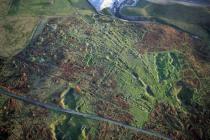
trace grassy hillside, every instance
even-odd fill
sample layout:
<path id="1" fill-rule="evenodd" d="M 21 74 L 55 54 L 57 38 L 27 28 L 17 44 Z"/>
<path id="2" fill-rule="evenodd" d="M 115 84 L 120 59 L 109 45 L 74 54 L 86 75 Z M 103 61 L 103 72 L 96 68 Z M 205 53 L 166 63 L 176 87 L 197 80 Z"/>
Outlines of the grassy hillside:
<path id="1" fill-rule="evenodd" d="M 1 33 L 0 38 L 0 47 L 2 51 L 1 52 L 0 56 L 3 57 L 11 57 L 18 53 L 21 49 L 23 49 L 30 40 L 32 36 L 33 31 L 37 30 L 36 29 L 36 25 L 43 19 L 43 20 L 47 20 L 47 16 L 68 16 L 77 15 L 77 10 L 79 9 L 79 13 L 83 15 L 89 15 L 93 13 L 94 11 L 87 1 L 85 0 L 70 0 L 72 1 L 66 0 L 51 0 L 54 2 L 50 5 L 49 0 L 10 0 L 6 1 L 2 0 L 1 2 L 0 9 L 0 29 Z"/>
<path id="2" fill-rule="evenodd" d="M 2 16 L 0 23 L 0 49 L 0 87 L 14 94 L 45 103 L 52 107 L 57 107 L 74 110 L 78 112 L 86 113 L 109 119 L 138 128 L 147 129 L 174 139 L 206 139 L 210 137 L 209 123 L 210 107 L 209 93 L 210 73 L 210 50 L 205 41 L 193 38 L 187 33 L 167 25 L 151 23 L 143 24 L 125 22 L 105 16 L 94 15 L 93 11 L 85 0 L 61 1 L 55 0 L 54 4 L 49 4 L 45 1 L 37 0 L 19 0 L 12 3 L 7 16 Z M 106 122 L 92 120 L 66 113 L 41 108 L 0 94 L 0 139 L 24 139 L 49 140 L 62 139 L 66 140 L 73 139 L 135 139 L 156 139 L 154 137 Z M 157 6 L 153 12 L 146 8 L 139 11 L 147 15 L 159 16 L 165 14 L 171 23 L 170 15 L 174 13 L 163 13 Z M 175 14 L 176 23 L 194 28 L 198 18 L 189 19 L 193 26 L 189 26 L 188 20 L 183 19 Z M 206 24 L 207 16 L 201 22 Z M 151 12 L 147 14 L 147 9 Z"/>
<path id="3" fill-rule="evenodd" d="M 190 7 L 179 5 L 173 4 L 175 5 L 162 5 L 150 3 L 146 1 L 142 0 L 140 1 L 139 1 L 136 7 L 126 7 L 122 10 L 122 14 L 132 16 L 140 16 L 151 17 L 159 19 L 169 24 L 177 27 L 183 30 L 193 34 L 201 37 L 207 41 L 210 37 L 209 31 L 210 15 L 210 9 L 208 8 Z"/>
<path id="4" fill-rule="evenodd" d="M 26 47 L 27 43 L 29 43 L 29 39 L 30 39 L 34 28 L 38 23 L 38 18 L 30 17 L 7 17 L 1 20 L 0 21 L 0 32 L 1 30 L 0 39 L 0 50 L 1 48 L 0 55 L 2 57 L 9 57 L 13 56 Z"/>
<path id="5" fill-rule="evenodd" d="M 0 82 L 2 86 L 20 95 L 29 96 L 43 102 L 69 109 L 73 109 L 80 112 L 93 114 L 114 120 L 140 128 L 143 127 L 160 132 L 168 136 L 168 134 L 175 138 L 183 137 L 188 138 L 194 137 L 194 132 L 182 126 L 191 125 L 202 130 L 208 129 L 208 123 L 203 123 L 209 119 L 205 114 L 201 116 L 195 113 L 202 112 L 199 107 L 206 108 L 209 106 L 209 100 L 205 98 L 209 89 L 207 84 L 209 81 L 209 53 L 204 54 L 210 50 L 205 50 L 205 44 L 197 40 L 192 39 L 188 34 L 178 31 L 168 26 L 152 24 L 141 26 L 137 24 L 127 23 L 116 20 L 111 20 L 106 17 L 91 18 L 81 17 L 67 17 L 63 18 L 50 18 L 42 31 L 34 42 L 17 55 L 11 60 L 2 60 L 2 67 L 0 71 L 1 77 Z M 99 139 L 103 137 L 108 140 L 112 137 L 128 139 L 132 137 L 142 138 L 149 137 L 114 125 L 69 115 L 60 114 L 47 110 L 45 114 L 40 114 L 38 110 L 32 106 L 27 108 L 19 106 L 24 114 L 21 118 L 12 118 L 20 124 L 24 120 L 30 120 L 31 116 L 26 113 L 29 109 L 36 115 L 41 115 L 33 120 L 28 125 L 32 128 L 37 126 L 37 120 L 46 126 L 39 125 L 38 133 L 41 129 L 47 130 L 40 135 L 32 132 L 26 132 L 18 127 L 17 123 L 9 122 L 10 129 L 19 133 L 25 133 L 34 137 L 43 137 L 68 139 L 70 138 L 77 139 L 90 137 Z M 195 123 L 192 118 L 187 116 L 197 116 L 198 119 L 205 118 L 199 123 Z M 7 106 L 5 111 L 12 109 L 8 100 L 1 101 Z M 13 115 L 18 114 L 21 112 L 15 111 Z M 14 64 L 17 69 L 12 69 Z M 191 106 L 196 106 L 192 111 Z M 205 137 L 210 135 L 206 132 Z M 182 117 L 178 116 L 182 113 Z M 12 119 L 7 117 L 7 120 Z"/>
<path id="6" fill-rule="evenodd" d="M 70 15 L 74 13 L 74 8 L 77 8 L 75 7 L 86 9 L 84 10 L 90 11 L 89 4 L 84 0 L 77 1 L 63 0 L 51 0 L 53 1 L 52 5 L 50 2 L 49 4 L 49 0 L 35 0 L 37 1 L 31 0 L 13 0 L 8 13 L 10 15 L 23 15 L 21 16 L 31 15 L 35 16 L 36 15 Z M 73 4 L 74 7 L 73 9 L 71 4 Z M 78 4 L 79 3 L 81 4 Z"/>

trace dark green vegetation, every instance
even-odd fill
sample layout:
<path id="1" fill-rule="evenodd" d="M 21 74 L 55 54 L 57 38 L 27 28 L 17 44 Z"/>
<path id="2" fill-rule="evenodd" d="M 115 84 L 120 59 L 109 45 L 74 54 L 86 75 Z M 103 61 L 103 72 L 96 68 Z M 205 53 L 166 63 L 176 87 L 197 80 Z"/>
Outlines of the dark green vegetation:
<path id="1" fill-rule="evenodd" d="M 9 16 L 2 26 L 5 32 L 14 34 L 21 33 L 25 35 L 32 33 L 31 31 L 24 34 L 25 29 L 15 32 L 17 23 L 24 21 L 28 18 L 32 19 L 37 18 L 40 22 L 30 28 L 35 28 L 32 37 L 28 37 L 24 47 L 18 51 L 6 57 L 1 55 L 0 60 L 0 86 L 15 94 L 16 94 L 68 109 L 73 109 L 79 112 L 88 113 L 118 121 L 122 123 L 131 125 L 136 127 L 149 129 L 163 134 L 174 139 L 208 139 L 210 136 L 209 126 L 210 104 L 209 98 L 210 86 L 210 51 L 208 47 L 205 43 L 171 27 L 159 24 L 149 24 L 140 25 L 136 23 L 128 23 L 102 16 L 93 16 L 91 10 L 86 9 L 86 5 L 85 1 L 81 6 L 76 0 L 71 2 L 77 7 L 85 6 L 83 10 L 78 10 L 77 16 L 65 13 L 65 8 L 59 11 L 59 5 L 55 16 L 65 14 L 70 16 L 64 17 L 53 17 L 53 9 L 44 9 L 48 6 L 56 6 L 65 2 L 70 5 L 69 9 L 72 11 L 76 10 L 66 1 L 59 3 L 55 1 L 54 5 L 41 4 L 37 7 L 30 3 L 41 3 L 38 1 L 26 1 L 27 6 L 20 5 L 24 0 L 19 2 L 19 8 Z M 124 128 L 115 125 L 51 111 L 27 104 L 1 95 L 0 98 L 0 139 L 66 139 L 64 140 L 74 139 L 156 139 L 155 138 Z M 29 15 L 24 19 L 14 22 L 15 15 Z M 38 14 L 51 15 L 52 17 L 29 17 Z"/>

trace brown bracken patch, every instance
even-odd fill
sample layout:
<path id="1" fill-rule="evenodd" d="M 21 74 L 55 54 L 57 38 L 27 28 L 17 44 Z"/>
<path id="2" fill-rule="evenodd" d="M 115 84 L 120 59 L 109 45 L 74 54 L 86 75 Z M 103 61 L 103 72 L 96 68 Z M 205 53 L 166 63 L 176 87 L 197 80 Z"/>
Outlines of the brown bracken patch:
<path id="1" fill-rule="evenodd" d="M 196 105 L 191 109 L 189 111 L 185 112 L 181 110 L 177 109 L 171 105 L 163 103 L 158 103 L 153 112 L 151 112 L 150 116 L 150 120 L 145 126 L 146 128 L 154 130 L 162 133 L 174 139 L 186 140 L 190 139 L 195 140 L 199 140 L 208 139 L 210 135 L 209 131 L 210 121 L 209 117 L 210 113 L 208 110 L 202 109 L 204 108 L 197 105 Z"/>
<path id="2" fill-rule="evenodd" d="M 22 104 L 20 101 L 10 98 L 5 102 L 5 104 L 3 106 L 3 113 L 5 118 L 7 119 L 9 115 L 11 115 L 16 114 L 21 112 Z"/>
<path id="3" fill-rule="evenodd" d="M 97 105 L 96 108 L 97 114 L 106 118 L 122 122 L 128 124 L 132 122 L 133 120 L 133 116 L 127 112 L 121 111 L 124 109 L 120 110 L 122 109 L 118 109 L 122 107 L 123 106 L 120 106 L 117 108 L 109 103 L 102 101 L 97 101 Z"/>
<path id="4" fill-rule="evenodd" d="M 47 124 L 43 124 L 43 123 L 41 124 L 23 124 L 22 128 L 23 130 L 23 138 L 26 140 L 39 140 L 37 139 L 42 140 L 55 140 L 53 136 L 52 131 L 51 132 L 50 128 L 47 127 Z"/>
<path id="5" fill-rule="evenodd" d="M 138 42 L 136 45 L 137 50 L 141 53 L 160 51 L 165 51 L 173 49 L 176 49 L 183 46 L 184 43 L 189 41 L 190 39 L 188 35 L 186 33 L 178 31 L 175 29 L 171 27 L 164 25 L 150 24 L 146 24 L 144 27 L 147 31 L 142 41 Z"/>

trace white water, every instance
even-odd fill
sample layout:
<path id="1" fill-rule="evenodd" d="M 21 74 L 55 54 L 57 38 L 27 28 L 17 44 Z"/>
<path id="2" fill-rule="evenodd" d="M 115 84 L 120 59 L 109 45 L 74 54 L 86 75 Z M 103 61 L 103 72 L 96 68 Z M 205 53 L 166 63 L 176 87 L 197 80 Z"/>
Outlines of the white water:
<path id="1" fill-rule="evenodd" d="M 210 2 L 207 0 L 146 0 L 146 1 L 157 4 L 165 5 L 178 4 L 188 6 L 198 7 L 201 6 L 201 7 L 210 6 Z M 114 3 L 117 2 L 118 2 L 118 6 L 119 5 L 126 0 L 88 0 L 92 5 L 93 6 L 94 6 L 97 11 L 100 11 L 106 8 L 112 8 Z M 135 3 L 140 0 L 134 0 L 135 2 Z"/>
<path id="2" fill-rule="evenodd" d="M 112 8 L 114 3 L 117 2 L 118 2 L 119 5 L 121 3 L 126 0 L 88 0 L 95 8 L 97 11 L 100 11 L 106 8 Z"/>

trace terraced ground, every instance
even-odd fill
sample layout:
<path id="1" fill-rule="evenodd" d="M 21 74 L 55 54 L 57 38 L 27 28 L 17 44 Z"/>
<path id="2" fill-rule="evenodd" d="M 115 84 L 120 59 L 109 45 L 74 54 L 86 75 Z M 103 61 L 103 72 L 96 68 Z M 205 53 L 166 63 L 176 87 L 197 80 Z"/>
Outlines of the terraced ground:
<path id="1" fill-rule="evenodd" d="M 9 39 L 1 46 L 0 69 L 0 108 L 0 139 L 18 140 L 27 139 L 44 139 L 62 139 L 66 140 L 73 139 L 158 139 L 160 138 L 110 123 L 93 120 L 87 118 L 43 108 L 3 95 L 2 89 L 15 95 L 43 103 L 56 108 L 69 109 L 116 121 L 122 124 L 144 129 L 174 139 L 208 139 L 210 135 L 210 110 L 210 86 L 210 48 L 206 43 L 174 28 L 161 24 L 149 23 L 145 24 L 129 23 L 103 16 L 95 15 L 93 11 L 83 5 L 85 9 L 72 9 L 78 6 L 76 1 L 68 5 L 73 14 L 69 13 L 62 17 L 63 11 L 58 10 L 55 15 L 47 10 L 43 10 L 40 18 L 38 9 L 25 14 L 18 9 L 14 15 L 1 17 L 8 20 L 2 20 L 0 29 L 4 31 L 1 35 L 4 40 Z M 28 8 L 34 4 L 24 5 L 20 3 L 19 7 Z M 17 41 L 11 42 L 15 37 Z M 21 19 L 16 22 L 17 17 Z"/>

